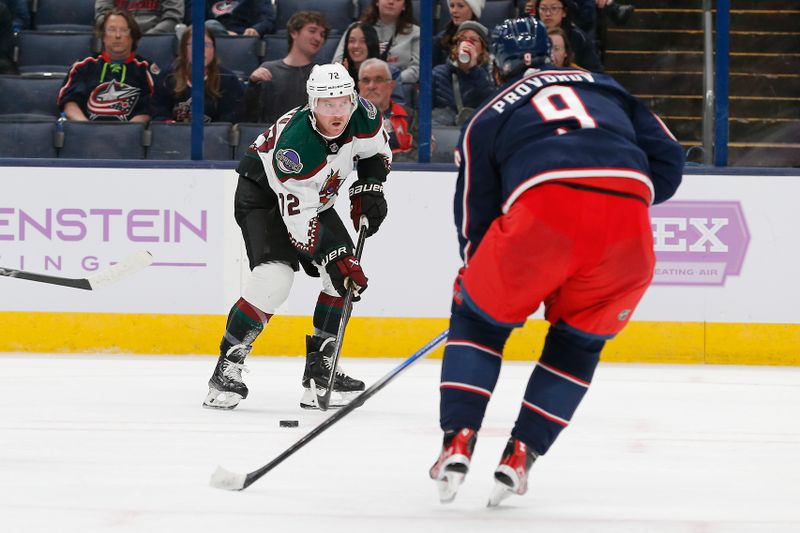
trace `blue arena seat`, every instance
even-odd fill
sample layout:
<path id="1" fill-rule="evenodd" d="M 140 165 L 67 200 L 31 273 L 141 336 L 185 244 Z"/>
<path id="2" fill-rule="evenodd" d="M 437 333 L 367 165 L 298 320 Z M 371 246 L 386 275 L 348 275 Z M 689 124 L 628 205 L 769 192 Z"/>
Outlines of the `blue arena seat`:
<path id="1" fill-rule="evenodd" d="M 238 123 L 233 126 L 232 132 L 232 136 L 234 147 L 234 154 L 233 159 L 238 161 L 245 153 L 250 144 L 252 144 L 260 134 L 269 129 L 270 125 L 261 123 Z"/>
<path id="2" fill-rule="evenodd" d="M 257 37 L 253 36 L 216 36 L 216 51 L 220 64 L 233 71 L 240 79 L 245 80 L 249 77 L 250 73 L 257 68 L 266 53 L 266 43 Z"/>
<path id="3" fill-rule="evenodd" d="M 336 49 L 341 38 L 341 35 L 333 35 L 328 37 L 320 50 L 315 57 L 315 62 L 318 64 L 324 64 L 332 62 Z"/>
<path id="4" fill-rule="evenodd" d="M 18 65 L 20 73 L 67 73 L 74 62 L 95 54 L 92 50 L 93 34 L 89 32 L 54 32 L 22 31 L 18 36 Z"/>
<path id="5" fill-rule="evenodd" d="M 191 160 L 191 124 L 185 123 L 151 122 L 149 126 L 145 144 L 147 145 L 147 159 L 156 160 Z M 205 160 L 232 160 L 233 148 L 231 144 L 231 124 L 226 122 L 204 124 L 204 133 L 203 154 Z"/>
<path id="6" fill-rule="evenodd" d="M 92 31 L 94 27 L 94 16 L 95 0 L 36 0 L 33 4 L 34 9 L 33 14 L 34 27 L 38 30 L 47 31 Z"/>
<path id="7" fill-rule="evenodd" d="M 266 52 L 263 61 L 270 61 L 284 58 L 288 53 L 289 48 L 286 34 L 274 34 L 272 35 L 266 35 L 263 40 L 266 45 Z"/>
<path id="8" fill-rule="evenodd" d="M 6 121 L 0 118 L 0 157 L 5 158 L 55 158 L 57 154 L 54 139 L 56 128 L 56 122 L 55 118 L 48 120 L 20 120 Z"/>
<path id="9" fill-rule="evenodd" d="M 53 76 L 16 76 L 2 75 L 0 79 L 0 115 L 35 116 L 52 120 L 58 116 L 59 112 L 56 102 L 57 95 L 64 78 Z"/>
<path id="10" fill-rule="evenodd" d="M 59 146 L 59 158 L 84 159 L 144 159 L 145 154 L 143 142 L 145 124 L 141 122 L 83 122 L 65 121 L 60 124 L 63 128 L 63 145 Z"/>
<path id="11" fill-rule="evenodd" d="M 144 34 L 138 44 L 135 53 L 155 64 L 163 71 L 168 70 L 172 63 L 176 55 L 177 39 L 174 34 Z"/>
<path id="12" fill-rule="evenodd" d="M 431 158 L 431 162 L 435 162 L 454 163 L 454 158 L 453 151 L 458 143 L 461 131 L 461 127 L 454 127 L 434 126 L 432 129 L 432 136 L 435 142 L 432 142 Z"/>
<path id="13" fill-rule="evenodd" d="M 286 25 L 289 19 L 295 12 L 303 10 L 308 11 L 317 11 L 323 13 L 329 25 L 334 32 L 341 35 L 344 31 L 354 19 L 356 15 L 356 10 L 352 0 L 279 0 L 276 4 L 277 11 L 276 24 L 278 31 L 286 32 Z"/>

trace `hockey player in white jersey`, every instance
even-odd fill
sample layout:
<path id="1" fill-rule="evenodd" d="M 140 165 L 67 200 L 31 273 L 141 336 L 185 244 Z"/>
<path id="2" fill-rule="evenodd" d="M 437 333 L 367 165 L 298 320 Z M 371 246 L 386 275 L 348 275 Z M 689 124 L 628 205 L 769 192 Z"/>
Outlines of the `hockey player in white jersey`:
<path id="1" fill-rule="evenodd" d="M 209 383 L 209 390 L 204 407 L 231 409 L 249 394 L 242 378 L 245 360 L 254 341 L 289 294 L 295 273 L 301 265 L 309 275 L 321 278 L 322 286 L 313 317 L 314 333 L 306 338 L 307 351 L 301 407 L 315 408 L 316 391 L 311 390 L 310 382 L 327 383 L 346 287 L 353 286 L 356 301 L 367 287 L 367 278 L 355 257 L 353 243 L 343 223 L 333 208 L 341 184 L 355 168 L 358 180 L 349 188 L 352 221 L 357 230 L 362 216 L 368 219 L 367 237 L 377 232 L 387 213 L 383 184 L 390 169 L 392 154 L 379 111 L 368 101 L 357 96 L 354 82 L 341 64 L 315 66 L 307 82 L 308 104 L 290 111 L 256 139 L 238 166 L 239 180 L 235 197 L 235 217 L 244 237 L 251 273 L 241 297 L 232 307 L 220 348 L 220 356 Z M 334 382 L 330 407 L 342 406 L 365 388 L 363 382 L 350 377 L 339 366 Z"/>

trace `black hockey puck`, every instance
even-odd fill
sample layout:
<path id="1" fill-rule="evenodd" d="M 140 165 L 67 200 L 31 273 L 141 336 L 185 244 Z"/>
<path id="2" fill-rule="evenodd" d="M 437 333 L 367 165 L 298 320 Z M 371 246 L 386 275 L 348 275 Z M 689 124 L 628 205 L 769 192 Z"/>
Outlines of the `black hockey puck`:
<path id="1" fill-rule="evenodd" d="M 280 420 L 279 424 L 281 428 L 282 427 L 298 427 L 299 425 L 299 421 L 297 420 Z"/>

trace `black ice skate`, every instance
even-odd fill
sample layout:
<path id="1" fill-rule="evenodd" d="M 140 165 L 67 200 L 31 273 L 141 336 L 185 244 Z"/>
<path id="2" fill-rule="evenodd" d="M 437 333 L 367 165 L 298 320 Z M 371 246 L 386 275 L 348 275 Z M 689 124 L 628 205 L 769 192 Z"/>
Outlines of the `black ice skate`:
<path id="1" fill-rule="evenodd" d="M 235 408 L 241 400 L 246 398 L 249 392 L 247 387 L 242 380 L 241 371 L 248 371 L 244 364 L 244 360 L 251 350 L 251 346 L 239 344 L 231 347 L 226 354 L 220 356 L 209 383 L 209 391 L 203 403 L 205 408 L 225 409 L 229 410 Z"/>
<path id="2" fill-rule="evenodd" d="M 530 468 L 538 456 L 521 441 L 512 437 L 508 442 L 500 462 L 494 473 L 495 481 L 495 486 L 490 496 L 487 506 L 492 507 L 496 506 L 503 500 L 512 494 L 523 495 L 527 490 L 527 479 Z"/>
<path id="3" fill-rule="evenodd" d="M 429 472 L 430 477 L 437 482 L 437 486 L 441 503 L 448 503 L 453 501 L 468 471 L 477 438 L 477 433 L 474 429 L 464 428 L 460 430 L 450 430 L 445 432 L 443 440 L 443 447 L 437 462 L 432 466 Z"/>
<path id="4" fill-rule="evenodd" d="M 306 336 L 307 352 L 305 369 L 302 381 L 304 392 L 299 405 L 304 409 L 319 409 L 316 399 L 317 394 L 323 394 L 330 375 L 330 369 L 335 349 L 335 339 L 312 336 Z M 340 364 L 338 364 L 331 395 L 329 407 L 334 408 L 342 407 L 351 401 L 356 396 L 365 390 L 365 385 L 362 381 L 352 378 L 345 373 Z M 312 389 L 311 383 L 312 379 L 316 386 L 316 391 Z"/>

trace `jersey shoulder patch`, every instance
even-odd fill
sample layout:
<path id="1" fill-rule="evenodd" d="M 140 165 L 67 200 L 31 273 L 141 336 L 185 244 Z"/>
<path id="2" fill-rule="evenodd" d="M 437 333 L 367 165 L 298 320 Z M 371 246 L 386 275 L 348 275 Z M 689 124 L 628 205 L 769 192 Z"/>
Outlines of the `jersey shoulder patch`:
<path id="1" fill-rule="evenodd" d="M 359 103 L 351 118 L 351 132 L 354 137 L 361 138 L 368 138 L 377 135 L 383 128 L 383 122 L 381 114 L 375 105 L 362 97 L 359 97 Z"/>
<path id="2" fill-rule="evenodd" d="M 326 153 L 317 133 L 312 129 L 308 120 L 308 113 L 307 109 L 301 109 L 292 116 L 280 133 L 274 148 L 272 159 L 273 167 L 280 180 L 292 177 L 301 177 L 313 170 L 325 161 Z"/>
<path id="3" fill-rule="evenodd" d="M 374 104 L 365 98 L 361 96 L 358 97 L 360 105 L 359 107 L 363 106 L 363 107 L 367 114 L 368 120 L 373 120 L 378 116 L 378 111 Z"/>

